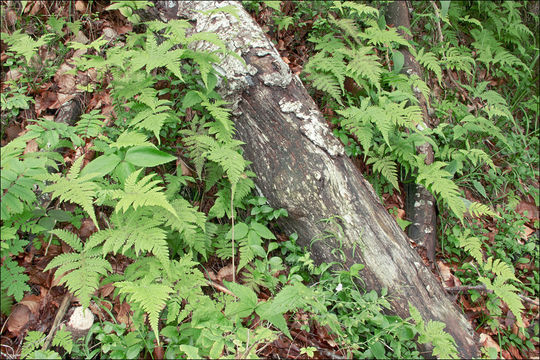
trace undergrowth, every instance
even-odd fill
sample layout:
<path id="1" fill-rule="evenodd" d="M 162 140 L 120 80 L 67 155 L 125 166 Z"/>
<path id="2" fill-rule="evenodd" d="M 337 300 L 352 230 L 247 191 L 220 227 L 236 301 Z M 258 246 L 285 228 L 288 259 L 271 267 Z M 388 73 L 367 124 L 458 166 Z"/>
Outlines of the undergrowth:
<path id="1" fill-rule="evenodd" d="M 219 75 L 212 69 L 228 51 L 216 34 L 204 33 L 188 36 L 189 21 L 141 21 L 136 12 L 151 2 L 115 2 L 108 10 L 117 10 L 141 30 L 113 38 L 100 37 L 80 42 L 76 37 L 83 23 L 50 16 L 32 36 L 19 29 L 1 33 L 7 48 L 3 70 L 16 70 L 22 76 L 2 87 L 2 137 L 8 125 L 18 122 L 32 106 L 39 85 L 50 81 L 64 60 L 72 66 L 67 75 L 95 74 L 93 83 L 80 87 L 78 91 L 108 93 L 114 112 L 88 108 L 75 125 L 56 122 L 46 117 L 25 119 L 26 131 L 2 147 L 1 202 L 2 313 L 9 315 L 13 301 L 19 302 L 30 290 L 28 275 L 16 259 L 30 247 L 42 249 L 61 244 L 66 252 L 53 257 L 46 267 L 86 307 L 104 302 L 96 293 L 105 283 L 114 285 L 113 297 L 130 305 L 134 327 L 107 321 L 95 324 L 84 340 L 76 342 L 60 331 L 51 343 L 63 356 L 135 358 L 162 348 L 166 358 L 255 358 L 262 347 L 283 335 L 292 339 L 289 322 L 297 320 L 305 331 L 320 324 L 329 328 L 339 347 L 355 358 L 420 357 L 417 343 L 432 343 L 434 357 L 456 357 L 455 344 L 440 322 L 425 322 L 412 306 L 409 320 L 384 314 L 391 308 L 386 290 L 365 292 L 360 286 L 362 265 L 334 272 L 335 264 L 315 265 L 308 252 L 297 245 L 295 233 L 286 240 L 276 238 L 274 220 L 288 215 L 285 209 L 272 209 L 264 198 L 253 195 L 254 175 L 242 153 L 228 105 L 215 90 Z M 522 327 L 524 308 L 518 295 L 521 291 L 537 297 L 538 269 L 516 275 L 514 262 L 537 264 L 539 253 L 515 236 L 523 224 L 509 195 L 532 196 L 538 205 L 538 190 L 530 182 L 537 176 L 538 99 L 528 93 L 538 80 L 538 56 L 522 43 L 537 36 L 519 19 L 519 6 L 475 3 L 474 19 L 457 3 L 438 16 L 425 5 L 419 5 L 417 23 L 441 24 L 445 41 L 428 48 L 425 40 L 411 44 L 385 23 L 383 10 L 355 2 L 299 3 L 294 16 L 280 16 L 279 2 L 245 3 L 255 11 L 264 6 L 274 9 L 278 30 L 288 30 L 309 14 L 318 14 L 309 37 L 314 52 L 304 67 L 306 80 L 323 106 L 334 110 L 330 119 L 349 156 L 361 158 L 373 173 L 367 175 L 378 193 L 398 191 L 407 177 L 424 186 L 437 197 L 441 216 L 442 251 L 476 270 L 467 274 L 464 284 L 484 284 L 490 294 L 469 293 L 472 299 L 490 302 L 486 323 L 495 329 L 503 300 Z M 425 79 L 401 74 L 400 46 L 407 46 L 430 76 Z M 218 293 L 204 264 L 232 262 L 232 281 L 223 281 L 227 291 Z M 20 357 L 60 356 L 50 350 L 39 350 L 46 334 L 36 331 L 28 333 Z M 437 127 L 426 128 L 416 94 L 420 92 L 441 122 Z M 493 242 L 485 241 L 475 223 L 490 217 L 499 229 Z M 454 72 L 474 103 L 465 102 L 458 89 L 444 85 L 444 72 Z M 427 141 L 434 149 L 435 161 L 428 166 L 415 149 Z M 470 34 L 474 53 L 458 41 L 465 26 L 474 27 Z M 215 52 L 194 51 L 190 45 L 203 40 L 218 46 Z M 122 256 L 128 259 L 122 272 L 112 267 L 113 259 Z M 90 234 L 81 234 L 82 222 L 88 220 L 96 227 Z M 444 87 L 444 97 L 431 94 L 433 84 Z M 510 79 L 521 85 L 505 82 L 500 89 L 491 84 L 498 79 Z M 43 63 L 39 61 L 44 50 L 58 54 Z M 303 354 L 313 354 L 314 349 L 303 348 Z M 258 301 L 261 293 L 267 294 L 267 301 Z M 29 144 L 36 144 L 37 150 L 29 151 Z M 476 196 L 467 198 L 464 188 Z"/>

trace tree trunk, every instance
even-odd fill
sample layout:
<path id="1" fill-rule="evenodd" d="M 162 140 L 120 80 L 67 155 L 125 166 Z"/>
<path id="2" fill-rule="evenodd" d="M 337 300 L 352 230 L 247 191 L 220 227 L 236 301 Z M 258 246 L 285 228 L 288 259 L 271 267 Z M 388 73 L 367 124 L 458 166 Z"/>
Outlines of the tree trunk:
<path id="1" fill-rule="evenodd" d="M 435 267 L 435 253 L 437 241 L 436 202 L 434 196 L 424 187 L 411 182 L 406 185 L 406 214 L 408 219 L 412 222 L 407 231 L 408 236 L 420 246 L 425 249 L 427 258 L 431 261 L 431 266 Z M 410 36 L 399 28 L 400 26 L 410 29 L 409 13 L 406 1 L 395 1 L 387 5 L 387 10 L 385 15 L 388 25 L 397 28 L 398 32 L 407 40 L 411 40 Z M 409 76 L 416 75 L 423 80 L 423 73 L 422 69 L 414 57 L 406 46 L 400 46 L 399 51 L 404 55 L 404 64 L 401 72 Z M 431 124 L 428 109 L 427 101 L 421 93 L 415 92 L 423 115 L 424 123 L 420 125 L 427 129 Z M 425 162 L 426 165 L 432 164 L 434 160 L 434 153 L 431 144 L 425 143 L 417 148 L 417 153 L 426 155 Z"/>
<path id="2" fill-rule="evenodd" d="M 308 246 L 316 262 L 338 262 L 348 269 L 353 264 L 360 263 L 365 265 L 362 276 L 368 289 L 388 288 L 395 313 L 403 317 L 409 317 L 409 303 L 417 307 L 424 319 L 443 321 L 446 325 L 446 330 L 455 338 L 461 357 L 471 358 L 477 355 L 477 347 L 470 324 L 447 296 L 439 283 L 412 248 L 407 237 L 381 204 L 372 188 L 345 154 L 342 144 L 333 136 L 322 115 L 297 76 L 293 75 L 276 50 L 259 27 L 238 2 L 178 2 L 160 1 L 146 14 L 163 19 L 188 18 L 194 26 L 193 32 L 211 31 L 218 34 L 230 50 L 240 55 L 247 62 L 247 67 L 232 56 L 227 56 L 216 68 L 222 77 L 217 90 L 231 103 L 238 137 L 244 143 L 244 157 L 252 162 L 252 168 L 257 175 L 255 182 L 259 191 L 266 197 L 272 207 L 288 209 L 289 217 L 280 222 L 286 232 L 299 234 L 299 244 Z M 204 15 L 200 11 L 231 5 L 236 8 L 238 17 L 222 12 Z M 195 44 L 198 50 L 212 50 L 214 46 L 203 41 Z"/>

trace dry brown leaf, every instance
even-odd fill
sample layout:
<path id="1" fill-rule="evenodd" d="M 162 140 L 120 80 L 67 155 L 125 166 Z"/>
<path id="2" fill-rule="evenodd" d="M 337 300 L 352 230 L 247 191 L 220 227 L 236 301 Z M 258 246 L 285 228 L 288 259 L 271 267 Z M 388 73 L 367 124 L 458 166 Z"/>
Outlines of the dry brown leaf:
<path id="1" fill-rule="evenodd" d="M 6 21 L 9 26 L 14 26 L 17 22 L 17 16 L 16 12 L 12 9 L 8 9 L 6 13 Z"/>
<path id="2" fill-rule="evenodd" d="M 521 239 L 526 240 L 528 240 L 530 236 L 534 233 L 535 233 L 535 230 L 529 227 L 524 225 L 520 235 L 521 235 Z"/>
<path id="3" fill-rule="evenodd" d="M 19 336 L 22 329 L 26 326 L 30 319 L 31 311 L 26 305 L 16 304 L 13 309 L 7 322 L 7 327 L 8 331 L 17 336 Z"/>
<path id="4" fill-rule="evenodd" d="M 228 281 L 232 281 L 233 273 L 233 265 L 232 263 L 222 268 L 218 271 L 217 278 L 220 281 L 226 280 Z"/>
<path id="5" fill-rule="evenodd" d="M 16 69 L 12 69 L 7 72 L 5 76 L 6 76 L 6 81 L 14 80 L 15 81 L 19 79 L 22 75 L 23 74 Z"/>
<path id="6" fill-rule="evenodd" d="M 25 306 L 35 315 L 39 315 L 40 303 L 41 297 L 40 297 L 36 295 L 27 295 L 18 303 Z"/>
<path id="7" fill-rule="evenodd" d="M 87 218 L 85 218 L 82 222 L 79 233 L 81 238 L 84 239 L 88 238 L 90 236 L 98 230 L 94 223 L 91 219 Z"/>
<path id="8" fill-rule="evenodd" d="M 35 102 L 36 117 L 40 117 L 41 113 L 46 110 L 50 108 L 53 109 L 58 108 L 54 106 L 57 105 L 57 99 L 58 101 L 57 94 L 54 92 L 49 91 L 45 91 L 40 94 L 40 95 L 36 97 Z"/>
<path id="9" fill-rule="evenodd" d="M 33 138 L 32 140 L 28 141 L 27 145 L 23 153 L 24 154 L 37 152 L 39 149 L 39 147 L 37 143 Z"/>
<path id="10" fill-rule="evenodd" d="M 86 3 L 80 0 L 77 0 L 75 3 L 75 9 L 80 12 L 83 13 L 85 13 L 87 8 Z"/>
<path id="11" fill-rule="evenodd" d="M 522 201 L 517 205 L 516 210 L 517 212 L 526 217 L 531 221 L 533 221 L 538 220 L 539 216 L 539 211 L 535 204 L 529 202 L 523 201 Z M 527 212 L 526 216 L 525 212 Z"/>
<path id="12" fill-rule="evenodd" d="M 116 320 L 120 323 L 126 324 L 129 328 L 131 325 L 131 320 L 130 322 L 131 314 L 131 310 L 129 304 L 125 303 L 119 304 L 119 308 L 117 312 Z M 116 305 L 115 308 L 117 307 Z"/>
<path id="13" fill-rule="evenodd" d="M 508 350 L 510 354 L 511 354 L 514 359 L 523 359 L 520 352 L 516 347 L 512 345 L 508 345 Z"/>
<path id="14" fill-rule="evenodd" d="M 483 347 L 492 348 L 496 349 L 497 353 L 500 353 L 501 350 L 499 345 L 498 344 L 490 335 L 482 333 L 479 338 L 480 342 L 480 343 Z"/>
<path id="15" fill-rule="evenodd" d="M 59 90 L 60 93 L 69 94 L 73 94 L 76 89 L 76 85 L 75 76 L 66 72 L 71 71 L 74 67 L 67 64 L 68 63 L 63 63 L 59 68 L 55 74 L 54 79 L 60 89 Z M 58 95 L 59 101 L 60 99 L 60 95 Z"/>
<path id="16" fill-rule="evenodd" d="M 118 35 L 117 31 L 116 31 L 110 27 L 104 27 L 102 30 L 104 39 L 110 41 L 115 39 L 119 36 Z"/>

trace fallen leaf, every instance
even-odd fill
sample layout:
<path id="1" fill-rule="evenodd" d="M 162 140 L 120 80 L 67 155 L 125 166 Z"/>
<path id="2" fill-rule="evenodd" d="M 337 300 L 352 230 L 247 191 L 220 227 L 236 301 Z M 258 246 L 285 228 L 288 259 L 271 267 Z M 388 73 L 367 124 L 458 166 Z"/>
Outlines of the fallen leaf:
<path id="1" fill-rule="evenodd" d="M 508 345 L 508 349 L 509 353 L 513 356 L 514 359 L 523 359 L 520 352 L 516 347 L 512 345 Z"/>
<path id="2" fill-rule="evenodd" d="M 113 40 L 117 38 L 118 34 L 115 30 L 109 27 L 104 27 L 102 30 L 104 39 L 109 41 Z"/>
<path id="3" fill-rule="evenodd" d="M 526 217 L 531 221 L 538 220 L 539 216 L 539 211 L 535 204 L 524 201 L 521 201 L 516 207 L 516 211 L 522 215 Z M 527 212 L 527 214 L 524 213 Z"/>
<path id="4" fill-rule="evenodd" d="M 6 81 L 14 80 L 15 81 L 19 79 L 22 75 L 23 74 L 16 69 L 12 69 L 8 71 L 5 76 L 6 76 Z"/>
<path id="5" fill-rule="evenodd" d="M 226 280 L 228 281 L 232 281 L 233 271 L 233 265 L 232 263 L 222 268 L 218 271 L 217 278 L 220 281 Z"/>
<path id="6" fill-rule="evenodd" d="M 37 143 L 33 138 L 32 140 L 28 141 L 27 145 L 23 153 L 24 154 L 37 152 L 39 149 L 39 147 Z"/>
<path id="7" fill-rule="evenodd" d="M 490 335 L 482 333 L 480 336 L 479 341 L 480 339 L 480 344 L 484 347 L 492 348 L 496 349 L 497 353 L 500 353 L 501 350 L 500 347 Z"/>
<path id="8" fill-rule="evenodd" d="M 522 240 L 528 240 L 531 234 L 535 233 L 535 230 L 527 226 L 523 225 L 523 228 L 520 234 Z"/>
<path id="9" fill-rule="evenodd" d="M 27 306 L 20 304 L 16 304 L 13 309 L 7 322 L 7 330 L 16 336 L 19 336 L 22 329 L 26 326 L 30 319 L 31 311 Z"/>
<path id="10" fill-rule="evenodd" d="M 6 20 L 8 25 L 10 26 L 14 26 L 17 22 L 17 15 L 13 9 L 8 9 L 8 10 L 6 13 Z"/>
<path id="11" fill-rule="evenodd" d="M 77 0 L 75 3 L 75 9 L 80 12 L 83 13 L 85 13 L 87 8 L 85 2 L 81 1 L 82 0 Z"/>
<path id="12" fill-rule="evenodd" d="M 82 222 L 79 233 L 81 238 L 84 239 L 88 238 L 90 236 L 98 230 L 94 223 L 91 219 L 87 218 L 85 218 Z"/>
<path id="13" fill-rule="evenodd" d="M 18 303 L 25 306 L 32 312 L 30 313 L 32 313 L 37 316 L 39 313 L 41 297 L 40 297 L 36 295 L 27 295 Z"/>

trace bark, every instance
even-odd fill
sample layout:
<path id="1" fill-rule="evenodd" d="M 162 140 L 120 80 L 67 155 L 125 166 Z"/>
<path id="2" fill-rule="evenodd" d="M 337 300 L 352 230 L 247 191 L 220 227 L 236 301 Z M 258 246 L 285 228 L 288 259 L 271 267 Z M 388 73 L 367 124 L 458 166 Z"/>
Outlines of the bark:
<path id="1" fill-rule="evenodd" d="M 150 18 L 156 15 L 164 21 L 174 18 L 189 18 L 196 32 L 209 31 L 217 33 L 230 49 L 245 59 L 246 66 L 232 56 L 226 56 L 216 69 L 221 76 L 218 89 L 222 96 L 231 103 L 238 136 L 244 143 L 244 157 L 252 162 L 252 169 L 257 173 L 256 186 L 274 208 L 286 208 L 290 216 L 280 222 L 286 232 L 299 234 L 299 243 L 308 247 L 317 262 L 337 262 L 348 268 L 357 262 L 365 265 L 362 276 L 368 289 L 388 288 L 393 300 L 393 311 L 404 318 L 409 316 L 408 303 L 414 305 L 426 320 L 437 320 L 446 323 L 446 330 L 454 336 L 462 358 L 471 358 L 477 355 L 477 349 L 470 324 L 447 296 L 439 283 L 411 246 L 407 237 L 381 204 L 372 188 L 345 154 L 342 144 L 333 136 L 322 115 L 297 76 L 293 75 L 274 47 L 251 17 L 235 2 L 160 2 L 147 14 Z M 206 15 L 200 11 L 231 5 L 238 9 L 237 17 L 222 12 Z M 202 42 L 193 45 L 199 50 L 212 50 L 215 46 Z M 167 9 L 168 4 L 176 6 L 173 12 Z"/>
<path id="2" fill-rule="evenodd" d="M 406 212 L 407 216 L 412 223 L 408 228 L 408 236 L 420 246 L 425 249 L 427 258 L 431 261 L 433 267 L 435 263 L 435 252 L 437 243 L 436 218 L 436 203 L 432 194 L 421 185 L 417 185 L 411 182 L 406 187 Z M 388 5 L 386 13 L 386 20 L 389 26 L 396 27 L 402 36 L 408 40 L 411 40 L 409 35 L 399 29 L 400 26 L 410 29 L 410 24 L 409 13 L 406 1 L 394 1 Z M 416 75 L 423 80 L 423 73 L 422 69 L 416 60 L 405 46 L 398 48 L 404 57 L 404 64 L 401 72 L 408 75 Z M 422 110 L 424 121 L 423 127 L 428 127 L 431 122 L 429 117 L 428 106 L 425 99 L 421 93 L 416 92 L 416 96 L 419 101 L 419 105 Z M 432 147 L 428 142 L 416 148 L 418 153 L 427 155 L 425 161 L 426 165 L 433 163 L 434 155 Z"/>

